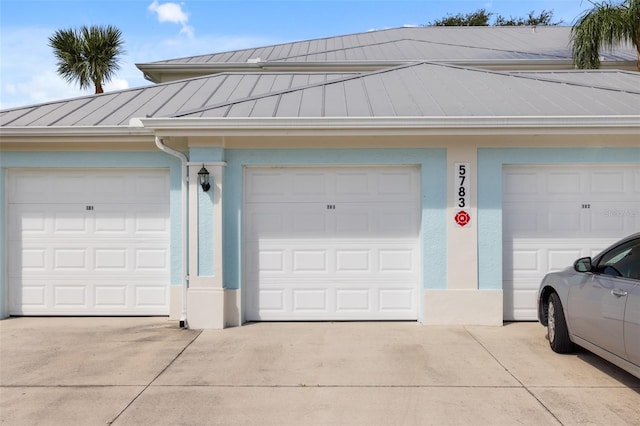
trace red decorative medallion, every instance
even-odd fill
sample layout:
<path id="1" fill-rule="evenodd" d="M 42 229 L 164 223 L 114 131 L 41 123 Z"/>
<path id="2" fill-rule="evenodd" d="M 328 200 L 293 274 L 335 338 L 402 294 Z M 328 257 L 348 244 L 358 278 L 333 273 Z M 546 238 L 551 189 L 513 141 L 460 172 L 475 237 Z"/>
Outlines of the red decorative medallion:
<path id="1" fill-rule="evenodd" d="M 469 224 L 471 217 L 466 211 L 462 210 L 455 215 L 455 221 L 459 226 L 463 227 Z"/>

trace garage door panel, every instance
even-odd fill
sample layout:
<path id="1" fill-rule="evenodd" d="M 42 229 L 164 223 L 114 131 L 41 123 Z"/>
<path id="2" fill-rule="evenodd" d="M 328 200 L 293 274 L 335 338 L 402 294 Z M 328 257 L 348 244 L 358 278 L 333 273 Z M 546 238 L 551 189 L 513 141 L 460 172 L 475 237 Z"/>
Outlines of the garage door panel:
<path id="1" fill-rule="evenodd" d="M 371 202 L 366 204 L 360 203 L 335 203 L 335 210 L 331 210 L 327 213 L 335 220 L 335 228 L 334 235 L 340 237 L 349 236 L 357 238 L 364 236 L 369 238 L 376 237 L 408 237 L 415 236 L 419 227 L 419 217 L 415 202 L 401 202 L 387 203 Z"/>
<path id="2" fill-rule="evenodd" d="M 95 209 L 89 215 L 93 225 L 94 233 L 99 234 L 101 238 L 110 238 L 117 239 L 126 236 L 148 238 L 158 237 L 164 239 L 169 231 L 170 226 L 168 205 L 164 204 L 123 204 L 107 205 L 99 204 L 92 207 Z"/>
<path id="3" fill-rule="evenodd" d="M 573 172 L 567 171 L 552 171 L 542 175 L 544 179 L 546 176 L 546 184 L 544 194 L 551 197 L 559 195 L 564 197 L 568 196 L 575 199 L 580 197 L 584 192 L 585 183 L 584 181 L 585 177 L 584 174 L 578 171 Z"/>
<path id="4" fill-rule="evenodd" d="M 417 169 L 400 167 L 376 168 L 247 169 L 245 207 L 245 275 L 247 314 L 248 320 L 411 319 L 417 319 L 417 287 L 419 275 L 419 191 Z M 274 192 L 269 186 L 277 183 L 283 186 Z"/>
<path id="5" fill-rule="evenodd" d="M 293 202 L 299 203 L 316 202 L 365 202 L 413 201 L 418 195 L 420 186 L 418 175 L 413 168 L 390 167 L 371 168 L 346 168 L 340 171 L 335 168 L 308 167 L 306 168 L 293 168 L 251 169 L 246 178 L 246 203 Z"/>
<path id="6" fill-rule="evenodd" d="M 415 299 L 413 290 L 409 288 L 402 289 L 400 288 L 383 288 L 379 290 L 380 310 L 384 312 L 409 312 L 414 309 Z"/>
<path id="7" fill-rule="evenodd" d="M 626 229 L 633 229 L 633 208 L 640 209 L 636 204 L 635 208 L 633 203 L 617 202 L 610 206 L 605 203 L 590 204 L 591 213 L 590 230 L 598 235 L 624 234 Z M 640 229 L 637 227 L 634 229 Z"/>
<path id="8" fill-rule="evenodd" d="M 417 308 L 417 300 L 414 282 L 408 281 L 399 281 L 390 286 L 385 282 L 363 281 L 356 285 L 351 281 L 345 282 L 337 280 L 297 283 L 290 280 L 284 280 L 275 282 L 260 282 L 260 288 L 247 295 L 248 313 L 248 320 L 280 320 L 284 317 L 291 319 L 291 311 L 296 313 L 295 319 L 314 320 L 323 319 L 342 320 L 357 319 L 364 320 L 387 319 L 415 319 L 415 312 Z M 258 283 L 250 283 L 248 288 L 257 289 Z"/>
<path id="9" fill-rule="evenodd" d="M 632 182 L 623 171 L 611 171 L 601 172 L 595 171 L 591 174 L 590 185 L 590 192 L 594 194 L 602 194 L 616 196 L 616 194 L 622 194 L 626 192 L 628 183 L 632 183 Z"/>
<path id="10" fill-rule="evenodd" d="M 503 284 L 505 297 L 504 312 L 506 320 L 536 320 L 535 294 L 544 274 L 571 266 L 578 257 L 594 256 L 617 239 L 640 230 L 640 193 L 638 189 L 638 167 L 629 165 L 599 166 L 521 166 L 505 167 L 503 175 Z"/>
<path id="11" fill-rule="evenodd" d="M 509 229 L 512 238 L 548 237 L 552 238 L 560 233 L 584 234 L 593 237 L 606 237 L 610 235 L 622 235 L 633 232 L 628 230 L 640 229 L 640 208 L 637 203 L 622 201 L 609 203 L 597 202 L 587 202 L 588 207 L 583 209 L 582 202 L 578 205 L 569 203 L 545 202 L 541 201 L 534 203 L 503 203 L 503 210 L 509 213 L 503 216 L 503 229 Z"/>
<path id="12" fill-rule="evenodd" d="M 88 180 L 93 195 L 91 200 L 95 203 L 109 204 L 126 203 L 140 203 L 155 202 L 168 199 L 169 189 L 169 179 L 167 173 L 157 172 L 149 172 L 139 171 L 125 175 L 115 175 L 111 173 L 99 174 L 91 176 Z"/>
<path id="13" fill-rule="evenodd" d="M 547 235 L 557 234 L 558 232 L 575 234 L 573 233 L 579 233 L 584 227 L 582 211 L 575 208 L 575 206 L 567 206 L 560 204 L 549 203 L 548 208 L 552 211 L 547 211 L 545 217 L 547 226 L 546 229 Z"/>
<path id="14" fill-rule="evenodd" d="M 164 204 L 168 201 L 170 190 L 169 176 L 166 172 L 159 170 L 134 170 L 124 174 L 119 174 L 108 171 L 100 172 L 91 175 L 88 180 L 92 194 L 91 201 L 96 204 L 136 204 L 159 203 Z"/>
<path id="15" fill-rule="evenodd" d="M 110 308 L 125 308 L 127 304 L 127 294 L 129 290 L 126 285 L 96 285 L 95 290 L 95 294 L 96 306 Z"/>
<path id="16" fill-rule="evenodd" d="M 9 221 L 10 225 L 9 234 L 9 240 L 19 240 L 25 237 L 50 237 L 56 233 L 87 233 L 89 229 L 87 222 L 87 216 L 83 207 L 81 211 L 77 206 L 73 206 L 58 204 L 51 204 L 44 208 L 40 205 L 32 204 L 16 204 L 11 206 L 9 213 Z"/>
<path id="17" fill-rule="evenodd" d="M 512 281 L 504 281 L 504 314 L 521 320 L 531 320 L 537 318 L 537 310 L 536 306 L 537 296 L 537 291 L 539 283 L 534 280 L 524 281 L 520 281 L 516 292 Z"/>
<path id="18" fill-rule="evenodd" d="M 19 171 L 13 172 L 9 188 L 9 202 L 18 204 L 25 203 L 50 204 L 59 203 L 62 198 L 65 203 L 137 203 L 142 204 L 148 202 L 168 201 L 169 195 L 169 177 L 165 170 L 127 170 L 125 174 L 120 173 L 118 169 L 90 170 L 83 169 L 71 170 L 48 169 L 40 171 Z"/>
<path id="19" fill-rule="evenodd" d="M 248 302 L 251 307 L 250 312 L 256 312 L 259 310 L 263 312 L 276 312 L 285 313 L 285 288 L 278 288 L 268 289 L 264 289 L 260 289 L 256 300 L 253 304 L 251 297 L 253 297 L 255 293 L 248 296 Z M 253 317 L 253 319 L 260 319 L 259 315 L 258 317 Z"/>
<path id="20" fill-rule="evenodd" d="M 540 174 L 534 171 L 528 172 L 513 169 L 504 171 L 503 193 L 505 200 L 516 200 L 525 199 L 540 193 L 539 188 L 542 187 Z"/>
<path id="21" fill-rule="evenodd" d="M 54 203 L 59 202 L 61 198 L 71 203 L 85 201 L 87 192 L 89 192 L 87 179 L 84 177 L 84 173 L 80 174 L 67 174 L 63 176 L 52 174 L 48 174 L 44 179 L 42 173 L 28 173 L 13 174 L 10 186 L 9 197 L 12 203 Z"/>
<path id="22" fill-rule="evenodd" d="M 163 310 L 168 302 L 168 287 L 166 282 L 161 276 L 156 279 L 128 281 L 128 277 L 121 277 L 117 283 L 97 277 L 89 280 L 44 278 L 24 279 L 19 290 L 11 293 L 9 297 L 14 308 L 12 314 L 17 315 L 37 315 L 42 314 L 71 315 L 86 314 L 89 309 L 93 315 L 107 314 L 118 315 L 129 315 L 133 312 L 140 314 L 158 314 L 159 309 Z"/>
<path id="23" fill-rule="evenodd" d="M 52 257 L 53 263 L 51 272 L 59 272 L 63 273 L 72 271 L 75 272 L 88 272 L 90 268 L 88 261 L 88 250 L 83 248 L 54 248 L 52 251 Z"/>
<path id="24" fill-rule="evenodd" d="M 107 313 L 112 315 L 168 314 L 168 290 L 170 270 L 170 234 L 168 172 L 163 170 L 134 171 L 126 169 L 89 171 L 85 170 L 12 171 L 9 175 L 10 187 L 21 194 L 9 199 L 9 314 L 98 315 Z M 40 181 L 45 182 L 46 194 L 35 191 L 20 193 L 32 180 L 34 174 Z M 144 191 L 152 192 L 142 197 Z"/>
<path id="25" fill-rule="evenodd" d="M 413 241 L 401 240 L 381 242 L 377 240 L 360 239 L 356 241 L 344 240 L 307 240 L 299 242 L 292 240 L 274 240 L 270 239 L 252 243 L 247 243 L 247 271 L 252 275 L 260 274 L 266 276 L 280 275 L 285 276 L 292 274 L 321 272 L 322 275 L 366 273 L 376 274 L 387 273 L 416 275 L 418 259 L 417 252 L 417 244 Z"/>
<path id="26" fill-rule="evenodd" d="M 387 236 L 399 237 L 415 236 L 419 227 L 419 215 L 415 203 L 370 203 L 366 205 L 359 203 L 300 203 L 285 203 L 253 204 L 247 206 L 246 216 L 247 220 L 246 237 L 247 241 L 254 241 L 258 238 L 271 238 L 280 236 L 287 237 L 291 235 L 295 235 L 301 238 L 312 238 L 318 236 L 352 237 L 357 238 L 364 236 L 368 237 Z"/>
<path id="27" fill-rule="evenodd" d="M 511 230 L 512 235 L 523 236 L 536 235 L 544 228 L 542 224 L 542 217 L 534 207 L 532 203 L 518 203 L 514 204 L 505 202 L 503 208 L 504 210 L 508 210 L 509 214 L 503 216 L 503 227 Z"/>
<path id="28" fill-rule="evenodd" d="M 100 275 L 110 275 L 126 273 L 133 274 L 169 274 L 169 261 L 170 251 L 168 246 L 163 247 L 143 242 L 119 242 L 120 246 L 105 246 L 98 242 L 88 240 L 82 243 L 85 247 L 78 247 L 78 242 L 66 243 L 62 242 L 55 246 L 43 246 L 36 244 L 26 244 L 22 246 L 18 243 L 10 243 L 9 264 L 9 276 L 19 278 L 40 275 L 66 275 L 70 272 L 74 273 L 83 272 Z"/>
<path id="29" fill-rule="evenodd" d="M 547 249 L 547 257 L 546 267 L 542 272 L 542 273 L 559 271 L 573 264 L 574 261 L 582 256 L 584 252 L 583 248 L 577 247 L 571 248 L 551 248 Z"/>
<path id="30" fill-rule="evenodd" d="M 259 171 L 255 170 L 246 176 L 246 189 L 245 194 L 247 201 L 254 202 L 275 201 L 283 198 L 288 191 L 287 187 L 290 181 L 276 169 L 272 170 L 263 170 Z"/>
<path id="31" fill-rule="evenodd" d="M 373 300 L 372 290 L 368 288 L 364 289 L 348 288 L 344 288 L 342 289 L 336 289 L 336 311 L 345 313 L 350 312 L 369 312 L 372 308 L 372 298 Z"/>
<path id="32" fill-rule="evenodd" d="M 327 192 L 327 176 L 325 173 L 318 171 L 301 171 L 294 174 L 291 183 L 290 194 L 296 196 L 296 198 L 309 196 L 313 197 L 325 195 Z"/>
<path id="33" fill-rule="evenodd" d="M 291 228 L 284 226 L 284 232 L 285 234 L 308 235 L 314 236 L 319 234 L 324 235 L 329 228 L 327 223 L 328 219 L 323 211 L 327 208 L 323 205 L 306 205 L 304 206 L 297 206 L 297 208 L 292 207 L 290 211 L 291 218 L 289 222 L 291 224 Z"/>
<path id="34" fill-rule="evenodd" d="M 415 252 L 413 248 L 380 248 L 378 251 L 378 272 L 383 273 L 412 273 L 417 269 L 415 263 L 414 254 Z"/>
<path id="35" fill-rule="evenodd" d="M 361 249 L 357 248 L 337 248 L 335 252 L 335 265 L 336 273 L 348 273 L 355 272 L 360 273 L 372 271 L 372 255 L 371 250 L 364 248 Z"/>
<path id="36" fill-rule="evenodd" d="M 291 251 L 291 269 L 292 273 L 314 273 L 321 272 L 325 273 L 328 272 L 328 256 L 327 249 L 295 249 Z"/>
<path id="37" fill-rule="evenodd" d="M 158 283 L 150 282 L 148 283 L 139 283 L 134 287 L 135 291 L 135 298 L 134 302 L 136 310 L 147 309 L 156 311 L 165 307 L 168 303 L 168 285 L 158 285 Z"/>
<path id="38" fill-rule="evenodd" d="M 328 294 L 330 290 L 323 286 L 316 288 L 298 288 L 292 290 L 292 311 L 303 313 L 308 312 L 313 312 L 319 315 L 327 315 L 329 312 L 329 307 Z"/>
<path id="39" fill-rule="evenodd" d="M 296 204 L 267 203 L 248 205 L 246 213 L 247 222 L 246 239 L 253 242 L 258 238 L 269 238 L 294 235 L 305 236 L 324 235 L 329 228 L 328 219 L 325 212 L 327 204 Z"/>
<path id="40" fill-rule="evenodd" d="M 159 204 L 146 205 L 128 204 L 111 206 L 107 205 L 94 205 L 91 211 L 86 210 L 86 205 L 70 204 L 49 204 L 45 205 L 25 204 L 13 204 L 10 210 L 10 219 L 9 240 L 20 240 L 24 238 L 62 238 L 66 235 L 76 237 L 89 236 L 93 237 L 118 239 L 124 236 L 136 236 L 142 234 L 146 237 L 152 237 L 155 233 L 163 240 L 169 231 L 168 206 Z"/>

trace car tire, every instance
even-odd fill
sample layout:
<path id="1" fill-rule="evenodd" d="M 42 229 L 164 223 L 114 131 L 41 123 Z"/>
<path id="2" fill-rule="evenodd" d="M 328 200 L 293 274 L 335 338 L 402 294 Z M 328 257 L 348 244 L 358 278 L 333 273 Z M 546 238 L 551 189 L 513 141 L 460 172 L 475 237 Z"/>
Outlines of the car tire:
<path id="1" fill-rule="evenodd" d="M 553 351 L 557 353 L 568 353 L 573 351 L 574 346 L 569 337 L 569 333 L 562 306 L 559 296 L 555 293 L 552 293 L 549 298 L 547 310 L 547 319 L 548 323 L 547 328 L 549 344 Z"/>

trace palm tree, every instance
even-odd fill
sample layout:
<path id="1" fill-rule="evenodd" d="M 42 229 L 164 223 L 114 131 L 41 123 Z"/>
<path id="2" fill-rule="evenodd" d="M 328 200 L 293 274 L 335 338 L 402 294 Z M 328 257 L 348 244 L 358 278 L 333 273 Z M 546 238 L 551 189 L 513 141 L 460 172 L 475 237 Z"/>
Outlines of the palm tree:
<path id="1" fill-rule="evenodd" d="M 631 43 L 637 50 L 638 59 L 637 66 L 640 72 L 640 0 L 623 0 L 620 4 L 615 4 L 609 1 L 604 1 L 599 3 L 591 2 L 595 6 L 578 18 L 571 32 L 571 38 L 573 42 L 572 54 L 577 68 L 584 69 L 594 69 L 600 66 L 599 52 L 600 48 L 612 48 L 617 45 L 627 42 Z"/>
<path id="2" fill-rule="evenodd" d="M 89 27 L 83 26 L 79 30 L 69 29 L 56 31 L 49 39 L 49 46 L 53 48 L 57 60 L 58 74 L 70 83 L 77 81 L 82 90 L 95 85 L 95 94 L 103 93 L 103 83 L 109 81 L 119 68 L 119 56 L 125 53 L 123 46 L 122 33 L 118 28 L 111 26 L 93 26 Z"/>

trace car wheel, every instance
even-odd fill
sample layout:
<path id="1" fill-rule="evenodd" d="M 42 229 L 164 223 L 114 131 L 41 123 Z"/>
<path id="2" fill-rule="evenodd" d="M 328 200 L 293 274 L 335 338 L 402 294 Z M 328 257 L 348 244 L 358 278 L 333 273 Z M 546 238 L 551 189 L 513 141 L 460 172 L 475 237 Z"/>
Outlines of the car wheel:
<path id="1" fill-rule="evenodd" d="M 548 340 L 553 351 L 559 353 L 567 353 L 572 351 L 574 347 L 570 339 L 568 330 L 559 296 L 555 293 L 552 293 L 549 298 L 547 315 L 548 321 L 547 331 L 548 333 Z"/>

